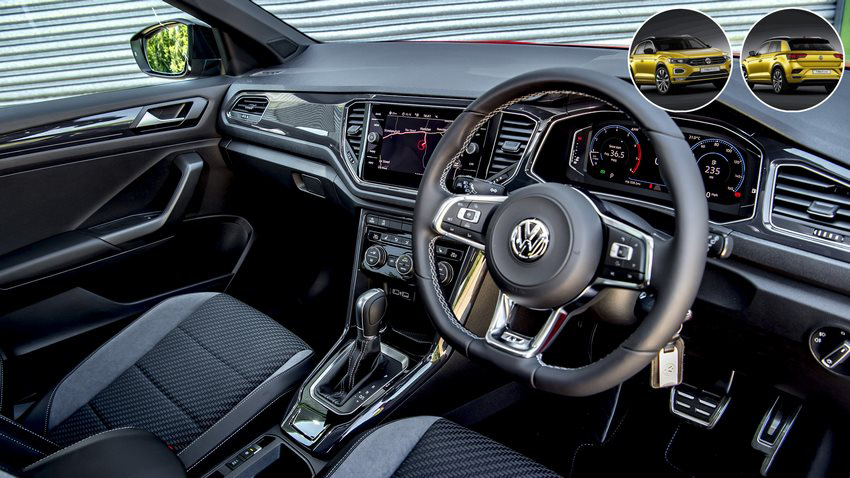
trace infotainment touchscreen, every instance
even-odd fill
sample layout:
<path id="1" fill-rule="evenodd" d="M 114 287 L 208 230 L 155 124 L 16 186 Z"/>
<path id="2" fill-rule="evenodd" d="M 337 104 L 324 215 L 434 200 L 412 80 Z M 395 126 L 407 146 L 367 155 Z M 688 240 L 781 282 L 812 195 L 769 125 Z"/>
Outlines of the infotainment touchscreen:
<path id="1" fill-rule="evenodd" d="M 438 143 L 461 110 L 453 108 L 440 108 L 374 103 L 371 108 L 366 138 L 366 148 L 362 171 L 363 179 L 371 181 L 408 187 L 417 187 L 426 165 Z"/>

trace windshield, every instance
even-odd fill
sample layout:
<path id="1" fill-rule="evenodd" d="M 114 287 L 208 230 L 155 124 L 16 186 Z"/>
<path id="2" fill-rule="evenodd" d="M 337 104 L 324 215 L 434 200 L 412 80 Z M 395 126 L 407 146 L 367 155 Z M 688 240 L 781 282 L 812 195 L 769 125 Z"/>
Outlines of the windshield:
<path id="1" fill-rule="evenodd" d="M 664 51 L 687 50 L 708 48 L 708 45 L 695 38 L 658 38 L 653 40 L 654 43 L 658 51 Z"/>
<path id="2" fill-rule="evenodd" d="M 834 49 L 828 41 L 819 39 L 793 39 L 789 40 L 790 50 L 828 51 L 833 51 Z"/>

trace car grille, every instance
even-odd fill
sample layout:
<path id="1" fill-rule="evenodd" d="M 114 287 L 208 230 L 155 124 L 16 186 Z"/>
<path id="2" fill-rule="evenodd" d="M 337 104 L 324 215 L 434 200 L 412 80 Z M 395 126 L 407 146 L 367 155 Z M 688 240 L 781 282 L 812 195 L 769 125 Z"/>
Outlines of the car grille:
<path id="1" fill-rule="evenodd" d="M 709 65 L 720 64 L 725 63 L 726 60 L 724 56 L 716 56 L 714 57 L 693 58 L 687 60 L 687 63 L 692 66 L 704 66 Z"/>

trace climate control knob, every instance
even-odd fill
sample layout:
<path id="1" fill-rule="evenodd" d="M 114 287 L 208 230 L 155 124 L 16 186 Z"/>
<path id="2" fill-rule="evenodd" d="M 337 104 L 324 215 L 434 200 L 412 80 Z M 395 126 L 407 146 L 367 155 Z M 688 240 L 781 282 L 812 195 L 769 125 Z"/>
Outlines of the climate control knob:
<path id="1" fill-rule="evenodd" d="M 439 283 L 444 286 L 449 284 L 453 280 L 454 276 L 454 271 L 452 267 L 449 263 L 444 261 L 440 261 L 437 265 L 438 279 Z"/>
<path id="2" fill-rule="evenodd" d="M 381 267 L 386 263 L 387 255 L 385 248 L 379 245 L 373 245 L 366 249 L 363 262 L 368 268 L 377 269 Z"/>
<path id="3" fill-rule="evenodd" d="M 396 269 L 399 275 L 405 280 L 411 278 L 413 275 L 414 270 L 413 267 L 413 256 L 409 253 L 405 253 L 398 257 L 396 264 Z"/>

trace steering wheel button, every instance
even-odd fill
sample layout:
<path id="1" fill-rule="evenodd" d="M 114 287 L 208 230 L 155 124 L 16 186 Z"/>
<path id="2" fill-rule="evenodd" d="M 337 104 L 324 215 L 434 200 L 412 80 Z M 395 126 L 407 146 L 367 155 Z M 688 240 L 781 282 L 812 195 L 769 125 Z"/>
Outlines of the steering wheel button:
<path id="1" fill-rule="evenodd" d="M 614 242 L 611 246 L 609 252 L 609 256 L 612 258 L 621 260 L 626 261 L 631 261 L 634 251 L 634 247 L 618 242 Z"/>
<path id="2" fill-rule="evenodd" d="M 458 213 L 458 218 L 459 218 L 470 223 L 478 223 L 480 219 L 481 215 L 481 211 L 479 210 L 467 208 L 462 208 Z"/>

